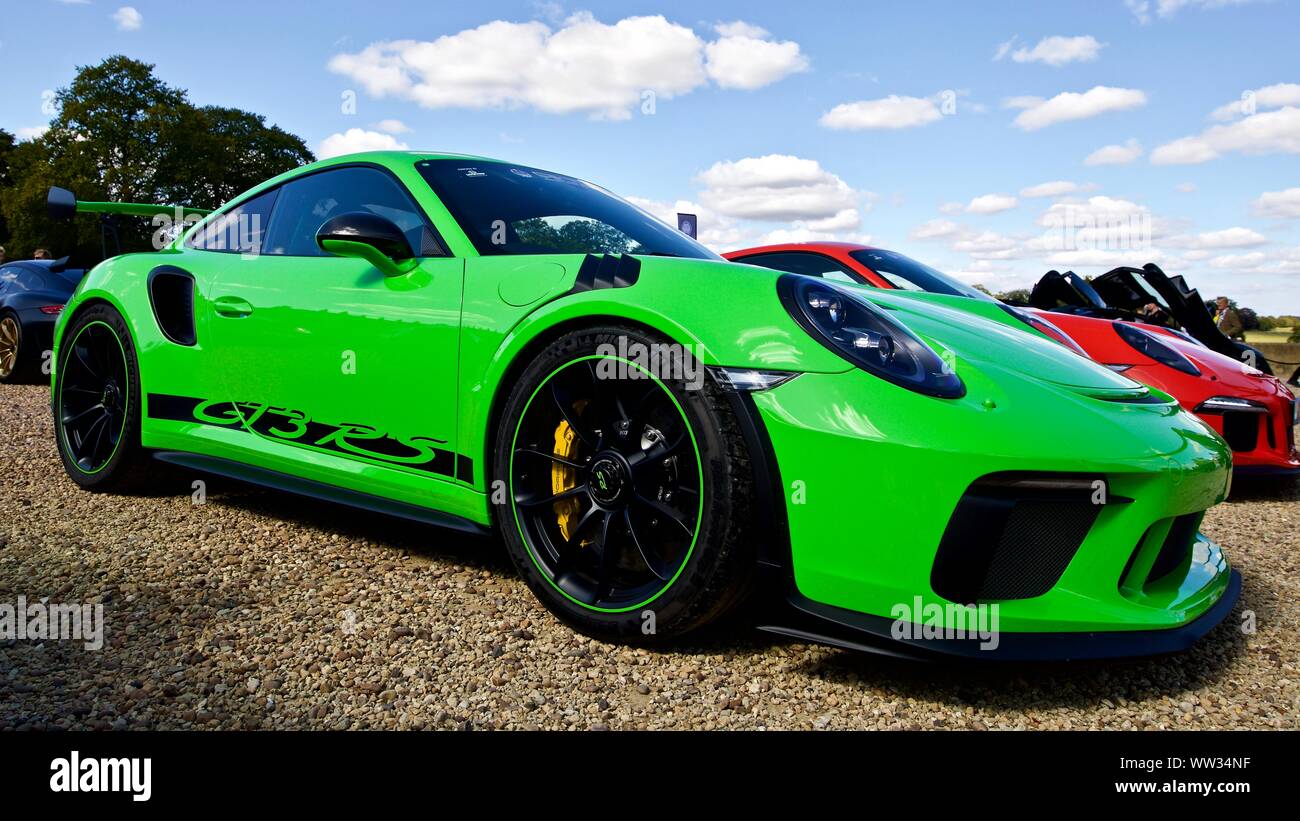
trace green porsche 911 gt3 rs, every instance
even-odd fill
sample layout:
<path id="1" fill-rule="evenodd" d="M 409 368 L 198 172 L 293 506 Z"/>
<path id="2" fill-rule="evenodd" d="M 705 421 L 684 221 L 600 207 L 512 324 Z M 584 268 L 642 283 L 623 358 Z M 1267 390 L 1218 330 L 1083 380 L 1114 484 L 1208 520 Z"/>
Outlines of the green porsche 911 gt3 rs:
<path id="1" fill-rule="evenodd" d="M 1225 617 L 1241 585 L 1219 548 L 1197 532 L 1202 513 L 1227 495 L 1231 455 L 1216 434 L 1172 401 L 1027 330 L 919 295 L 876 290 L 725 262 L 694 241 L 604 190 L 568 176 L 478 157 L 379 151 L 321 161 L 270 180 L 202 219 L 160 252 L 112 257 L 88 273 L 58 321 L 52 399 L 59 452 L 69 475 L 87 490 L 118 490 L 142 478 L 151 459 L 465 530 L 498 529 L 521 575 L 556 617 L 596 637 L 641 642 L 677 637 L 755 602 L 760 626 L 786 635 L 891 652 L 1023 658 L 1074 658 L 1182 650 Z M 78 203 L 79 209 L 145 214 L 161 207 Z"/>

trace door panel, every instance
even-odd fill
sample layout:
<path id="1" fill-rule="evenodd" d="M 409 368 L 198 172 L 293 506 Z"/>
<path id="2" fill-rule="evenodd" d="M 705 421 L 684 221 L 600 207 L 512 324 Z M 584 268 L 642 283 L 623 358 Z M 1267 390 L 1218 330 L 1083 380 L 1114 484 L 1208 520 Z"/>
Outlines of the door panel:
<path id="1" fill-rule="evenodd" d="M 215 425 L 238 422 L 271 445 L 270 452 L 290 465 L 308 466 L 317 479 L 320 467 L 338 459 L 362 462 L 394 472 L 392 482 L 468 479 L 471 468 L 455 456 L 458 337 L 464 260 L 452 258 L 425 259 L 411 273 L 388 279 L 363 260 L 337 257 L 231 256 L 212 286 L 208 324 L 216 361 L 226 388 L 222 402 L 204 410 Z"/>

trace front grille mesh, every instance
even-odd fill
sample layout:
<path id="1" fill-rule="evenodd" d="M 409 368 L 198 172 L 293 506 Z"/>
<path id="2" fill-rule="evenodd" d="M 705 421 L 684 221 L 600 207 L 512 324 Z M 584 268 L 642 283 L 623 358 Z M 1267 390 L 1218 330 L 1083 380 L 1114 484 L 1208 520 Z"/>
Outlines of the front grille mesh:
<path id="1" fill-rule="evenodd" d="M 1028 501 L 1017 503 L 1008 518 L 979 592 L 979 599 L 986 600 L 1031 598 L 1047 593 L 1060 578 L 1091 527 L 1099 509 L 1096 505 L 1073 502 L 1040 502 Z"/>
<path id="2" fill-rule="evenodd" d="M 1104 505 L 1095 503 L 1093 490 L 1105 477 L 1088 474 L 1005 473 L 988 475 L 972 484 L 956 506 L 937 551 L 931 571 L 931 588 L 939 595 L 953 602 L 969 604 L 981 601 L 1024 599 L 1043 595 L 1055 587 L 1088 534 Z M 1108 503 L 1129 501 L 1112 495 Z"/>

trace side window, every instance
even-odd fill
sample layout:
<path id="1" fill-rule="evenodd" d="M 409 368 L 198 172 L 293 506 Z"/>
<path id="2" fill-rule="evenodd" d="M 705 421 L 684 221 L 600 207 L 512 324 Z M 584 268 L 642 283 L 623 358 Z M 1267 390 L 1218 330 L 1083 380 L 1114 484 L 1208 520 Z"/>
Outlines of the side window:
<path id="1" fill-rule="evenodd" d="M 7 293 L 11 286 L 11 284 L 17 277 L 17 268 L 0 268 L 0 295 Z"/>
<path id="2" fill-rule="evenodd" d="M 737 261 L 747 264 L 751 264 L 791 273 L 813 276 L 848 283 L 860 283 L 861 279 L 852 273 L 848 267 L 828 257 L 809 252 L 778 252 L 747 257 Z"/>
<path id="3" fill-rule="evenodd" d="M 398 182 L 379 170 L 366 167 L 346 167 L 312 174 L 283 184 L 268 238 L 262 253 L 293 256 L 325 256 L 316 243 L 316 232 L 326 220 L 343 213 L 361 211 L 373 213 L 391 220 L 405 233 L 416 256 L 427 256 L 439 253 L 423 214 Z"/>
<path id="4" fill-rule="evenodd" d="M 246 254 L 264 253 L 264 240 L 271 216 L 279 191 L 276 189 L 254 197 L 204 223 L 201 228 L 193 233 L 186 242 L 187 247 L 199 250 Z"/>

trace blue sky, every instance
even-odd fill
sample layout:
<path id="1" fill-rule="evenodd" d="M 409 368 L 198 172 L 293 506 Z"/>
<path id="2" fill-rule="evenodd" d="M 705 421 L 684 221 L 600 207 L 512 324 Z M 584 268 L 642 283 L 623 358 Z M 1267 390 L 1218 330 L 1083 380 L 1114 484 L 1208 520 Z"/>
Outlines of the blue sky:
<path id="1" fill-rule="evenodd" d="M 151 2 L 5 1 L 0 47 L 6 78 L 0 98 L 0 126 L 28 136 L 47 122 L 42 94 L 69 82 L 76 67 L 118 52 L 156 64 L 160 77 L 189 91 L 194 102 L 244 107 L 301 136 L 317 151 L 396 145 L 499 156 L 591 179 L 666 216 L 679 208 L 700 211 L 702 238 L 720 251 L 778 239 L 834 238 L 877 242 L 996 289 L 1028 285 L 1050 267 L 1089 273 L 1155 260 L 1209 294 L 1226 293 L 1264 313 L 1300 313 L 1300 64 L 1294 53 L 1300 13 L 1288 0 L 1103 0 L 1086 3 L 690 3 L 388 2 L 245 3 L 193 7 Z"/>

